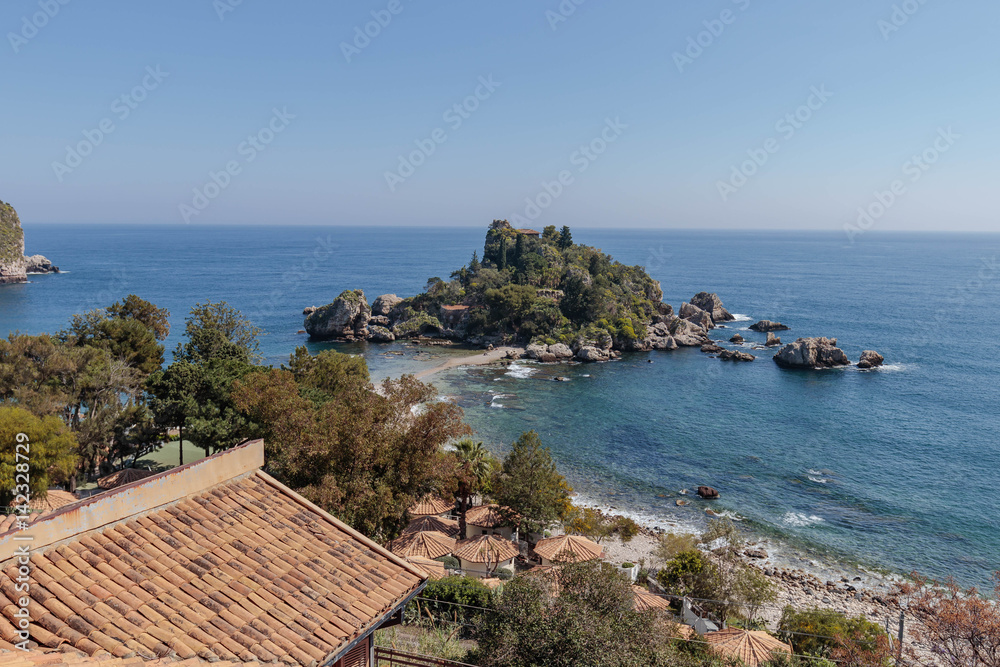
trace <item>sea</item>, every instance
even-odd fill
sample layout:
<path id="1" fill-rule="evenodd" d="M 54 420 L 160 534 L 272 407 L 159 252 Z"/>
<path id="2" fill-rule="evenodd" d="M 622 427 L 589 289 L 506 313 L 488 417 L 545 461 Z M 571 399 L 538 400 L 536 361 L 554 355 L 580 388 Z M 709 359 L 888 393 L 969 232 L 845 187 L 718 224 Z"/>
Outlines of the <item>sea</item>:
<path id="1" fill-rule="evenodd" d="M 576 493 L 577 502 L 633 516 L 647 525 L 674 531 L 700 530 L 707 521 L 706 509 L 731 517 L 794 562 L 835 562 L 902 573 L 915 572 L 987 588 L 1000 560 L 1000 235 L 903 234 L 871 230 L 850 240 L 843 232 L 641 230 L 574 228 L 574 241 L 599 247 L 623 263 L 645 265 L 675 309 L 699 291 L 717 292 L 737 320 L 710 333 L 724 345 L 738 332 L 758 359 L 751 363 L 723 362 L 696 349 L 630 354 L 610 363 L 545 365 L 528 362 L 454 369 L 429 377 L 441 398 L 459 404 L 478 437 L 501 456 L 524 430 L 537 430 Z M 55 332 L 66 327 L 71 315 L 106 306 L 132 292 L 172 312 L 168 354 L 182 340 L 185 314 L 198 302 L 227 301 L 265 330 L 260 347 L 268 363 L 279 366 L 299 344 L 315 352 L 329 347 L 366 356 L 374 379 L 415 372 L 467 351 L 404 345 L 310 343 L 303 332 L 303 307 L 330 303 L 343 289 L 362 289 L 370 300 L 386 292 L 406 297 L 421 292 L 430 277 L 446 278 L 482 248 L 486 228 L 259 226 L 54 225 L 28 225 L 27 251 L 47 255 L 64 273 L 31 277 L 29 284 L 0 287 L 0 334 Z M 765 337 L 747 329 L 757 319 L 779 320 L 791 328 L 778 333 L 786 343 L 800 336 L 832 336 L 855 362 L 864 349 L 878 350 L 887 360 L 878 370 L 788 371 L 772 363 L 773 349 L 759 349 Z M 699 485 L 713 486 L 722 498 L 700 502 L 691 491 Z"/>

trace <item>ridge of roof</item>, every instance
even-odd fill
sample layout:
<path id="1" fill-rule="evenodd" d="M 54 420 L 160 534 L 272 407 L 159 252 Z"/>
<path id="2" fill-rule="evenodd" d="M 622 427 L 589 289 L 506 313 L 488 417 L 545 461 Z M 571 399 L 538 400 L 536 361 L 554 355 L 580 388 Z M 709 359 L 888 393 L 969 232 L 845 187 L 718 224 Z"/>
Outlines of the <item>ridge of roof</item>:
<path id="1" fill-rule="evenodd" d="M 190 496 L 247 475 L 263 466 L 264 460 L 263 440 L 257 439 L 237 446 L 192 463 L 174 468 L 61 507 L 30 524 L 33 551 L 41 549 L 96 529 L 170 505 Z M 13 527 L 0 536 L 0 562 L 10 559 L 20 545 L 16 545 L 12 535 L 17 529 Z"/>

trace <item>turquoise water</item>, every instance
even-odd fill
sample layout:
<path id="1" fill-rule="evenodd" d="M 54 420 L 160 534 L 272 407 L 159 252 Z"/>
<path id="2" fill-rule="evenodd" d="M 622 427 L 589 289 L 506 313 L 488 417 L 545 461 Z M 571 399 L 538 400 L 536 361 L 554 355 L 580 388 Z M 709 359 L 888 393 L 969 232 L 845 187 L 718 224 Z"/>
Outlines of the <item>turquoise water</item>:
<path id="1" fill-rule="evenodd" d="M 793 328 L 780 336 L 834 336 L 853 360 L 865 349 L 878 349 L 888 360 L 883 370 L 782 371 L 761 350 L 752 364 L 726 364 L 693 350 L 631 355 L 609 364 L 458 369 L 432 378 L 440 393 L 461 404 L 478 435 L 500 451 L 524 429 L 537 429 L 583 499 L 636 513 L 658 523 L 700 524 L 706 503 L 677 508 L 678 490 L 706 483 L 720 490 L 723 499 L 711 507 L 728 510 L 762 531 L 823 554 L 984 584 L 1000 565 L 1000 390 L 1000 268 L 1000 236 L 894 235 L 871 233 L 850 244 L 843 234 L 576 230 L 573 239 L 602 248 L 627 264 L 645 264 L 675 308 L 699 290 L 718 291 L 729 310 L 749 318 L 713 333 L 725 341 L 737 330 L 751 342 L 764 337 L 741 329 L 757 319 L 778 319 Z M 49 332 L 63 327 L 72 313 L 107 304 L 133 291 L 171 311 L 174 330 L 168 347 L 179 341 L 185 312 L 195 301 L 223 299 L 244 310 L 269 332 L 262 345 L 269 362 L 281 363 L 303 341 L 301 308 L 327 303 L 343 289 L 362 287 L 370 299 L 382 293 L 415 294 L 430 276 L 446 276 L 482 246 L 483 229 L 111 227 L 36 226 L 28 230 L 28 251 L 43 253 L 70 273 L 35 277 L 32 284 L 0 288 L 0 331 Z M 375 376 L 420 369 L 449 352 L 394 346 L 341 346 L 367 354 Z M 569 376 L 571 382 L 552 382 L 552 375 Z"/>

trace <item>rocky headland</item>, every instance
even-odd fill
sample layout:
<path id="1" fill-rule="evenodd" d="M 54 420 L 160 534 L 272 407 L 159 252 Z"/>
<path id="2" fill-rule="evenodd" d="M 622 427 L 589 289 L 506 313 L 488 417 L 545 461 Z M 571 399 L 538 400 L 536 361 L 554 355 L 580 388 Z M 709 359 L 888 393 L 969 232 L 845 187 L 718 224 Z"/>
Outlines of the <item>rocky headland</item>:
<path id="1" fill-rule="evenodd" d="M 24 235 L 18 215 L 13 206 L 0 200 L 0 285 L 4 284 L 25 283 L 29 274 L 45 273 L 58 273 L 59 269 L 53 265 L 48 259 L 41 255 L 25 256 Z"/>

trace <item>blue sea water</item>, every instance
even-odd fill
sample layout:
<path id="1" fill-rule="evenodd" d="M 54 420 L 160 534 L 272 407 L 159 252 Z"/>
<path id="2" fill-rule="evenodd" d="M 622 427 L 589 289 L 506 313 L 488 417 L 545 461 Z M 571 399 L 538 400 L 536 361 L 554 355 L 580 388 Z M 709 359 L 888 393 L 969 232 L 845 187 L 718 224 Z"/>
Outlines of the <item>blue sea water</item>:
<path id="1" fill-rule="evenodd" d="M 525 429 L 537 430 L 582 498 L 642 516 L 662 525 L 700 525 L 707 502 L 677 508 L 678 491 L 704 483 L 719 489 L 723 498 L 710 507 L 731 512 L 760 532 L 812 553 L 985 585 L 1000 565 L 1000 298 L 1000 236 L 867 234 L 850 243 L 842 233 L 736 232 L 577 229 L 573 240 L 600 247 L 624 263 L 645 265 L 675 308 L 700 290 L 718 292 L 729 310 L 746 317 L 712 333 L 724 342 L 737 331 L 754 343 L 765 337 L 744 329 L 756 319 L 780 320 L 792 328 L 780 337 L 833 336 L 854 361 L 865 348 L 884 353 L 887 366 L 867 373 L 853 368 L 805 373 L 778 369 L 762 349 L 751 364 L 725 363 L 694 350 L 632 354 L 608 364 L 460 368 L 432 377 L 439 393 L 460 404 L 479 436 L 500 452 Z M 170 348 L 181 340 L 184 315 L 197 301 L 226 300 L 268 331 L 261 348 L 270 363 L 279 364 L 301 343 L 302 307 L 327 303 L 345 288 L 362 288 L 370 300 L 381 293 L 416 294 L 431 276 L 445 277 L 482 247 L 484 229 L 306 227 L 48 226 L 28 227 L 28 252 L 45 254 L 68 273 L 33 277 L 31 284 L 0 287 L 0 333 L 57 331 L 65 326 L 70 316 L 134 293 L 172 311 Z M 375 377 L 418 370 L 451 353 L 396 345 L 339 347 L 366 354 Z"/>

